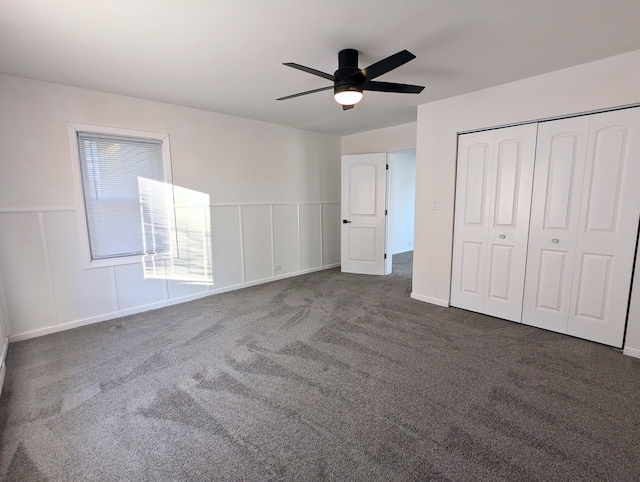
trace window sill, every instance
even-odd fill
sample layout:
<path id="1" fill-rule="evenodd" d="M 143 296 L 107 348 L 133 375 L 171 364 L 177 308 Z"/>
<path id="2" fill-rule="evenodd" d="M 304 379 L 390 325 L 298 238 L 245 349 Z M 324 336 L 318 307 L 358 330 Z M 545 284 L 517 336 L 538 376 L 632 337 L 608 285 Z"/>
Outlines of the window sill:
<path id="1" fill-rule="evenodd" d="M 90 260 L 84 269 L 92 269 L 135 264 L 161 261 L 174 258 L 177 256 L 172 256 L 171 253 L 159 253 L 161 254 L 147 255 L 139 255 L 105 259 L 95 260 Z"/>

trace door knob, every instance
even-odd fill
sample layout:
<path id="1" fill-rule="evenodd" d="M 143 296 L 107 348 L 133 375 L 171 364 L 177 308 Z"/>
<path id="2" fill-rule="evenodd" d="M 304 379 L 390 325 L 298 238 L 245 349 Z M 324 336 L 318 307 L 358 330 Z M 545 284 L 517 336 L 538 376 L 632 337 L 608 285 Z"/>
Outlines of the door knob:
<path id="1" fill-rule="evenodd" d="M 500 234 L 499 237 L 501 239 L 505 239 L 506 237 L 506 235 L 504 234 Z"/>
<path id="2" fill-rule="evenodd" d="M 558 244 L 559 243 L 559 239 L 558 238 L 554 238 L 550 241 L 554 244 Z"/>
<path id="3" fill-rule="evenodd" d="M 351 223 L 351 221 L 344 219 L 342 220 L 343 224 Z"/>

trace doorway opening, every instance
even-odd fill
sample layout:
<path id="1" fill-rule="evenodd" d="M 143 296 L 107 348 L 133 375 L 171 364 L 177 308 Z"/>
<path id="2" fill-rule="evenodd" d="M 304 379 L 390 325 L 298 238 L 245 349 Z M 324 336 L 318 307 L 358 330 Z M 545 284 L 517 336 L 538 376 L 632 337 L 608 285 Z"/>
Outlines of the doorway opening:
<path id="1" fill-rule="evenodd" d="M 408 277 L 412 277 L 414 232 L 416 176 L 416 149 L 388 153 L 387 161 L 389 166 L 387 207 L 388 211 L 388 257 L 391 257 L 392 273 Z"/>

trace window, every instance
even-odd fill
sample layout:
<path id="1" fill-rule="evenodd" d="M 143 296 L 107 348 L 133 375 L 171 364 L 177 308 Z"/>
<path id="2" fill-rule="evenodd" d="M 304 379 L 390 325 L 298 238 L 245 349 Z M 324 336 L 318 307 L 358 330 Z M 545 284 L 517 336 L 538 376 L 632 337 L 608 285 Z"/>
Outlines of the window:
<path id="1" fill-rule="evenodd" d="M 168 154 L 168 136 L 89 126 L 70 126 L 77 151 L 76 161 L 79 165 L 78 175 L 81 187 L 82 206 L 84 217 L 82 224 L 86 227 L 90 267 L 136 262 L 142 260 L 169 258 L 175 250 L 175 220 Z M 73 152 L 74 141 L 70 140 Z"/>

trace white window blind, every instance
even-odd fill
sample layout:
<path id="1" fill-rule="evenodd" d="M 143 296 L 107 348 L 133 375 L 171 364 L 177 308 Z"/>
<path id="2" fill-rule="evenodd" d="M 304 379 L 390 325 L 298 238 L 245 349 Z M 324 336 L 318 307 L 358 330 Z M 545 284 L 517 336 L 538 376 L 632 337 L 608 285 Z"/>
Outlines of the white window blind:
<path id="1" fill-rule="evenodd" d="M 140 139 L 78 132 L 78 144 L 85 209 L 91 256 L 92 260 L 110 259 L 130 256 L 164 254 L 172 252 L 173 204 L 171 185 L 166 183 L 163 156 L 162 141 L 153 139 Z"/>

